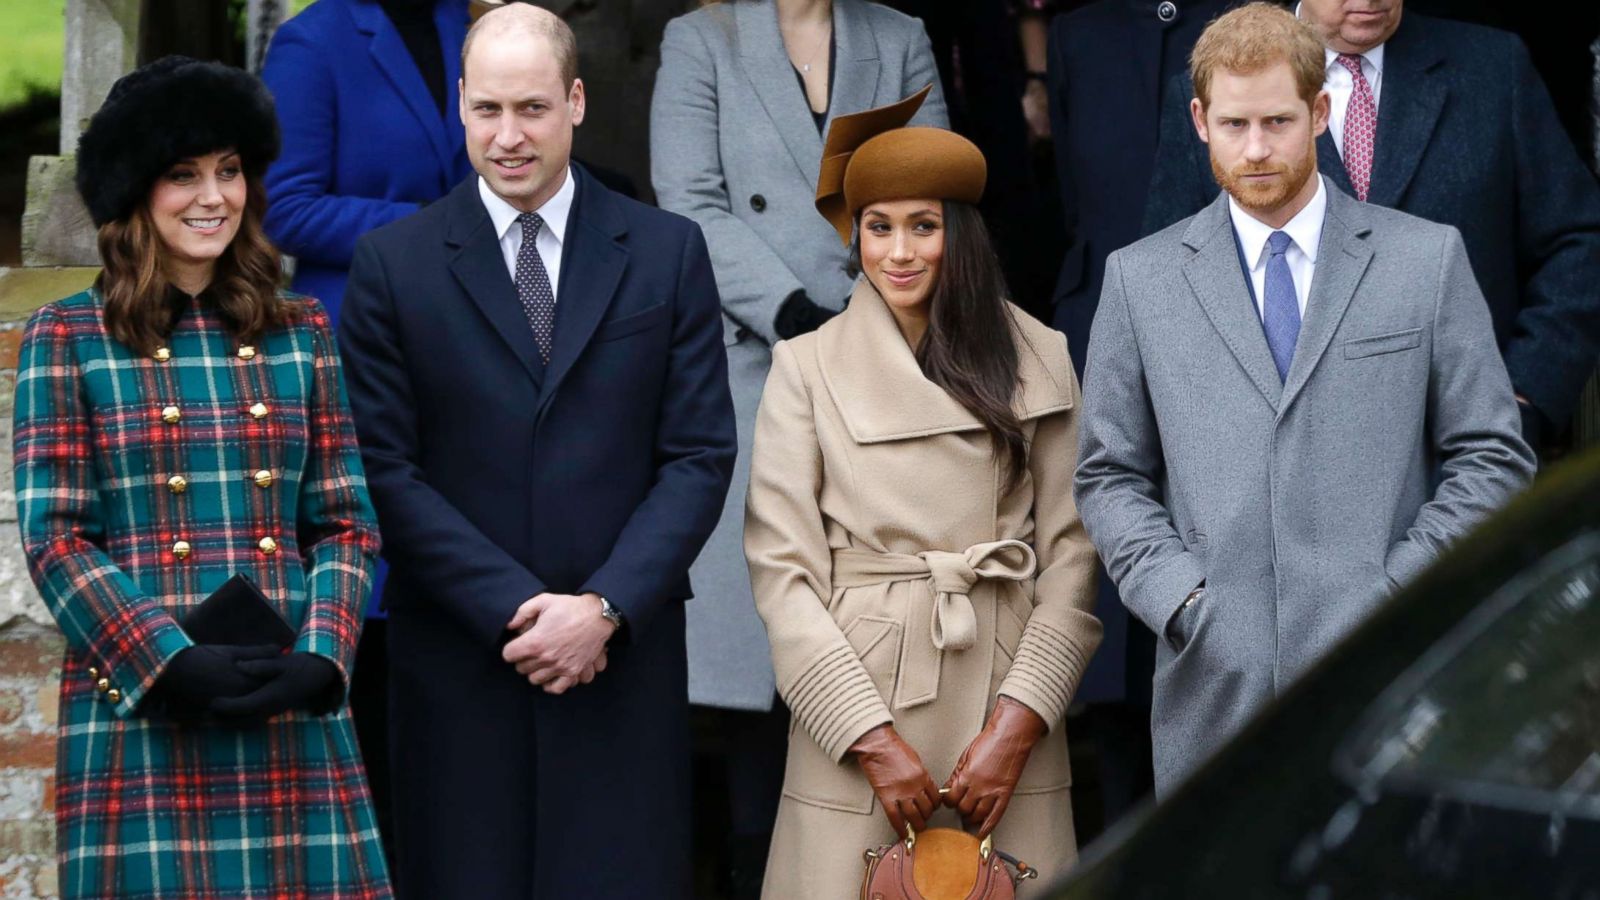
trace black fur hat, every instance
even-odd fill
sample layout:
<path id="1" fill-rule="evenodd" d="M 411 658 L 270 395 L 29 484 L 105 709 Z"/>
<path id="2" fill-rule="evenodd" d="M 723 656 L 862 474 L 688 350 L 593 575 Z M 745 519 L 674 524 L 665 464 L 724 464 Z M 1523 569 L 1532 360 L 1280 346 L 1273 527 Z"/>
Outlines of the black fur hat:
<path id="1" fill-rule="evenodd" d="M 118 79 L 78 141 L 76 185 L 96 226 L 128 217 L 147 196 L 154 182 L 177 160 L 232 147 L 240 154 L 247 178 L 258 179 L 279 151 L 279 135 L 272 97 L 260 80 L 239 69 L 180 56 L 168 56 L 140 67 Z"/>

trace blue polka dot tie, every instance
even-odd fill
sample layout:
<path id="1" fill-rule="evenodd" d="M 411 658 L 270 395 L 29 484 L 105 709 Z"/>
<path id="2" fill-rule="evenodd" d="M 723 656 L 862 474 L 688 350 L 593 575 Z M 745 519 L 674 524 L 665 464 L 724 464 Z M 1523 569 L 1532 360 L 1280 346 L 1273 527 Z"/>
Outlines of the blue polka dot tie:
<path id="1" fill-rule="evenodd" d="M 1291 364 L 1301 324 L 1301 319 L 1295 283 L 1285 255 L 1291 243 L 1290 235 L 1281 231 L 1275 231 L 1268 238 L 1269 257 L 1266 266 L 1264 285 L 1263 324 L 1270 351 L 1281 381 L 1285 379 Z"/>
<path id="2" fill-rule="evenodd" d="M 551 349 L 555 309 L 555 299 L 548 273 L 536 247 L 537 236 L 544 223 L 538 213 L 522 213 L 517 220 L 522 229 L 522 242 L 517 256 L 515 282 L 519 299 L 530 324 L 542 361 L 548 365 Z"/>

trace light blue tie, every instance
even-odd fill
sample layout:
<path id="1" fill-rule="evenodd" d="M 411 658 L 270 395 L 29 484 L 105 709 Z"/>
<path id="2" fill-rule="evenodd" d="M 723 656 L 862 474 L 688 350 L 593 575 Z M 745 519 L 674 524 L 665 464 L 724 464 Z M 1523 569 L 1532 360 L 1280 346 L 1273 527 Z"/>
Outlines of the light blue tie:
<path id="1" fill-rule="evenodd" d="M 1268 238 L 1269 255 L 1265 275 L 1263 325 L 1269 348 L 1275 363 L 1281 382 L 1285 380 L 1291 364 L 1301 323 L 1301 319 L 1294 280 L 1285 255 L 1292 238 L 1285 232 L 1275 231 Z"/>

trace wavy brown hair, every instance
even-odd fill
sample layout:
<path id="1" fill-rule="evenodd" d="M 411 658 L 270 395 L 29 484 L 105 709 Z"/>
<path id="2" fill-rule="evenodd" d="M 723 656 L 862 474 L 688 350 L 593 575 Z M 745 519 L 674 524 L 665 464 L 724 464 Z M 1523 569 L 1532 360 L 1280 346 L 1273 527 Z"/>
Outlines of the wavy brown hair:
<path id="1" fill-rule="evenodd" d="M 1015 487 L 1027 465 L 1027 446 L 1022 424 L 1012 405 L 1019 383 L 1019 354 L 1008 288 L 981 214 L 970 204 L 945 199 L 943 206 L 945 243 L 941 268 L 929 298 L 929 323 L 914 355 L 924 375 L 978 418 L 992 438 L 995 458 L 1001 461 L 1010 487 Z M 851 250 L 849 270 L 853 276 L 860 272 L 859 227 Z"/>
<path id="2" fill-rule="evenodd" d="M 167 341 L 175 321 L 171 285 L 162 262 L 167 253 L 145 204 L 140 204 L 129 217 L 104 223 L 98 230 L 98 245 L 103 268 L 95 283 L 104 298 L 104 323 L 111 336 L 141 354 L 150 355 Z M 265 190 L 258 179 L 247 182 L 247 196 L 238 232 L 217 261 L 212 280 L 205 293 L 208 302 L 218 310 L 228 332 L 242 343 L 256 343 L 268 329 L 292 321 L 297 307 L 277 293 L 282 266 L 279 252 L 266 236 L 262 224 L 266 203 Z"/>

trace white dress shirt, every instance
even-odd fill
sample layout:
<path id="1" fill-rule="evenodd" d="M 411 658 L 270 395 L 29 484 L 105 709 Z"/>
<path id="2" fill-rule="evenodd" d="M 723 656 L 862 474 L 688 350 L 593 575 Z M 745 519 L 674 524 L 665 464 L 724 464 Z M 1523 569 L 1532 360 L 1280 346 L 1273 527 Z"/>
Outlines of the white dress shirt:
<path id="1" fill-rule="evenodd" d="M 1316 192 L 1307 205 L 1280 229 L 1275 229 L 1252 216 L 1229 196 L 1229 205 L 1233 226 L 1246 262 L 1250 267 L 1250 278 L 1259 315 L 1264 318 L 1264 285 L 1268 255 L 1268 240 L 1274 231 L 1281 230 L 1290 235 L 1291 243 L 1285 254 L 1294 283 L 1301 318 L 1304 322 L 1309 292 L 1314 276 L 1316 261 L 1327 205 L 1326 187 L 1318 174 Z"/>
<path id="2" fill-rule="evenodd" d="M 548 274 L 553 295 L 559 300 L 560 273 L 562 250 L 575 191 L 575 175 L 569 167 L 565 174 L 563 184 L 549 200 L 535 211 L 543 218 L 544 224 L 537 237 L 535 247 Z M 478 181 L 479 193 L 495 228 L 509 276 L 515 281 L 518 255 L 523 241 L 522 229 L 516 221 L 521 212 L 491 190 L 481 175 Z"/>
<path id="3" fill-rule="evenodd" d="M 1326 70 L 1324 88 L 1330 95 L 1330 109 L 1329 130 L 1342 159 L 1345 120 L 1354 85 L 1353 75 L 1345 65 L 1337 61 L 1338 53 L 1325 47 Z M 1375 113 L 1379 107 L 1382 85 L 1384 45 L 1380 44 L 1360 56 L 1362 72 L 1372 90 Z"/>

